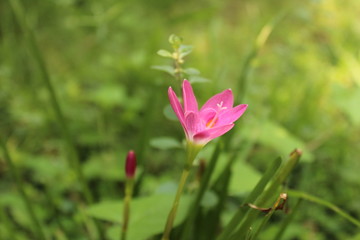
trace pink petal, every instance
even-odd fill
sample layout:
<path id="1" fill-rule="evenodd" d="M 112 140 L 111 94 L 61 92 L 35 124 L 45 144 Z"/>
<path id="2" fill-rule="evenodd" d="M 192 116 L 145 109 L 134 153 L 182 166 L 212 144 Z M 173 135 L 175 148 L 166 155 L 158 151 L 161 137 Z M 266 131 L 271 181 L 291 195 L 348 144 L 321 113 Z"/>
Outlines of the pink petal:
<path id="1" fill-rule="evenodd" d="M 205 124 L 215 117 L 216 113 L 217 113 L 216 110 L 215 110 L 211 108 L 207 108 L 203 110 L 199 113 L 200 120 L 201 119 L 203 123 L 204 124 Z"/>
<path id="2" fill-rule="evenodd" d="M 169 87 L 168 91 L 168 95 L 170 102 L 171 106 L 180 122 L 183 126 L 184 127 L 185 127 L 184 114 L 183 109 L 177 97 L 175 92 L 173 91 L 171 87 Z"/>
<path id="3" fill-rule="evenodd" d="M 220 93 L 215 95 L 208 100 L 202 107 L 200 111 L 202 111 L 207 108 L 209 108 L 218 109 L 221 104 L 221 107 L 232 108 L 233 104 L 233 95 L 231 89 L 227 89 Z"/>
<path id="4" fill-rule="evenodd" d="M 190 111 L 192 112 L 187 112 L 185 116 L 185 122 L 186 130 L 189 136 L 187 137 L 191 137 L 198 131 L 199 127 L 199 123 L 200 121 L 198 113 L 196 112 Z"/>
<path id="5" fill-rule="evenodd" d="M 209 141 L 222 135 L 229 131 L 229 130 L 233 128 L 234 124 L 227 124 L 229 125 L 225 125 L 208 129 L 200 132 L 194 135 L 194 137 L 193 137 L 195 142 L 200 142 L 198 143 L 205 144 L 209 142 Z"/>
<path id="6" fill-rule="evenodd" d="M 191 84 L 186 80 L 184 80 L 183 83 L 183 88 L 182 86 L 183 94 L 184 108 L 185 112 L 191 111 L 196 112 L 198 111 L 198 106 L 197 101 L 193 92 L 193 90 Z"/>
<path id="7" fill-rule="evenodd" d="M 227 125 L 228 124 L 232 123 L 241 117 L 241 116 L 245 111 L 246 110 L 248 105 L 246 104 L 241 104 L 233 108 L 227 110 L 223 110 L 219 115 L 218 120 L 215 126 Z"/>

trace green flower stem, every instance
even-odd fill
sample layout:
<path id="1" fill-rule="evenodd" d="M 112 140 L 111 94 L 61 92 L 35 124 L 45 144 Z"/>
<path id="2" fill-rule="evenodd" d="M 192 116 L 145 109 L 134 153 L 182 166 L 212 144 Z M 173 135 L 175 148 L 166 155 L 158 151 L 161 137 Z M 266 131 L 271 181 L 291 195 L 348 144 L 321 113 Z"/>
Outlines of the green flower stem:
<path id="1" fill-rule="evenodd" d="M 163 235 L 162 240 L 169 240 L 170 233 L 175 219 L 177 210 L 180 200 L 181 195 L 183 191 L 184 187 L 192 166 L 194 160 L 199 152 L 203 147 L 203 145 L 198 145 L 190 141 L 187 141 L 186 152 L 187 160 L 186 158 L 186 163 L 181 176 L 180 181 L 176 195 L 173 204 L 172 208 L 168 216 Z"/>
<path id="2" fill-rule="evenodd" d="M 132 178 L 128 179 L 126 179 L 125 194 L 124 204 L 123 219 L 122 231 L 121 236 L 121 240 L 126 240 L 127 231 L 129 222 L 130 210 L 130 203 L 132 198 L 134 183 L 134 179 Z"/>
<path id="3" fill-rule="evenodd" d="M 0 139 L 0 143 L 3 150 L 3 152 L 6 163 L 8 166 L 12 176 L 14 179 L 18 190 L 20 195 L 24 202 L 26 209 L 27 212 L 31 220 L 31 222 L 36 233 L 37 239 L 43 240 L 47 240 L 46 239 L 45 235 L 41 227 L 40 223 L 35 214 L 35 212 L 28 197 L 25 192 L 23 183 L 19 174 L 11 158 L 7 148 L 6 144 L 3 139 Z"/>
<path id="4" fill-rule="evenodd" d="M 190 172 L 190 166 L 189 168 L 187 164 L 183 170 L 180 180 L 180 181 L 175 198 L 173 204 L 172 208 L 168 216 L 167 220 L 163 234 L 162 240 L 169 240 L 170 233 L 172 229 L 173 225 L 176 215 L 177 210 L 180 200 L 181 195 L 183 191 L 187 178 Z"/>
<path id="5" fill-rule="evenodd" d="M 201 181 L 201 184 L 195 199 L 191 206 L 191 207 L 188 212 L 188 217 L 185 224 L 184 229 L 182 233 L 181 239 L 185 240 L 190 239 L 190 235 L 192 234 L 193 229 L 195 220 L 198 213 L 200 203 L 208 187 L 212 173 L 215 168 L 218 159 L 221 151 L 222 146 L 221 141 L 219 141 L 216 146 L 208 166 L 207 167 L 204 175 Z"/>

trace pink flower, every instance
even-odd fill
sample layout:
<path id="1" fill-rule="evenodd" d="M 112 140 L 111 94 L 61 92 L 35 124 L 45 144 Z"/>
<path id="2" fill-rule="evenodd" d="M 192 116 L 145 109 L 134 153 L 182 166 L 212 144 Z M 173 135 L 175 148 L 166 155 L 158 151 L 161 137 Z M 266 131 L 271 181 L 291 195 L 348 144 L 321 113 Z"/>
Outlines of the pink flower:
<path id="1" fill-rule="evenodd" d="M 247 105 L 243 103 L 233 108 L 233 95 L 231 89 L 227 89 L 211 98 L 198 110 L 198 104 L 194 94 L 190 83 L 185 79 L 182 86 L 183 100 L 183 107 L 180 103 L 174 91 L 169 87 L 168 92 L 170 103 L 185 132 L 187 140 L 196 144 L 197 145 L 204 145 L 213 139 L 218 137 L 224 134 L 234 127 L 234 122 L 245 112 Z"/>

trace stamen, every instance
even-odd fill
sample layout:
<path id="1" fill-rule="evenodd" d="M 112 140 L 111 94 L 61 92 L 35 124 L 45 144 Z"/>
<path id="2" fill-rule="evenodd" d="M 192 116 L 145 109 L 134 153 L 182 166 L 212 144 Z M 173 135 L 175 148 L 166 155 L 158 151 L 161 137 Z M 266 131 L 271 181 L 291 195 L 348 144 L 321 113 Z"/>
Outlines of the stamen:
<path id="1" fill-rule="evenodd" d="M 206 127 L 209 128 L 215 127 L 213 126 L 216 124 L 217 120 L 217 116 L 216 116 L 210 120 L 206 123 Z"/>
<path id="2" fill-rule="evenodd" d="M 221 110 L 227 109 L 227 107 L 222 107 L 223 103 L 223 101 L 221 101 L 221 102 L 217 104 L 217 105 L 220 111 Z"/>
<path id="3" fill-rule="evenodd" d="M 210 128 L 214 127 L 216 123 L 218 120 L 218 116 L 221 111 L 225 109 L 227 109 L 227 107 L 223 107 L 223 101 L 221 101 L 221 102 L 217 104 L 218 109 L 219 108 L 216 112 L 215 116 L 206 123 L 206 127 L 209 128 Z"/>

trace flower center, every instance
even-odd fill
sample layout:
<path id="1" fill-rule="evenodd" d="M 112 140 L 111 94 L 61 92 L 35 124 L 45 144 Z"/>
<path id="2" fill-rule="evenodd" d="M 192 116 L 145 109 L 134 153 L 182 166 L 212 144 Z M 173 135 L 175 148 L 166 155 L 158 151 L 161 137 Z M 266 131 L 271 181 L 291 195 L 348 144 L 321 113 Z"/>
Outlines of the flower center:
<path id="1" fill-rule="evenodd" d="M 218 116 L 221 111 L 225 109 L 227 109 L 227 107 L 223 107 L 222 104 L 223 106 L 223 101 L 221 101 L 221 102 L 217 104 L 218 110 L 213 118 L 212 118 L 206 123 L 206 127 L 209 128 L 213 128 L 218 120 Z"/>
<path id="2" fill-rule="evenodd" d="M 213 117 L 215 118 L 210 119 L 206 124 L 207 129 L 208 128 L 210 128 L 214 127 L 214 126 L 216 123 L 218 119 L 217 115 L 219 114 L 217 114 Z"/>

